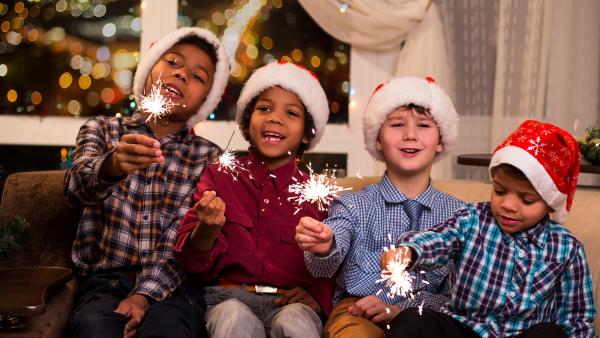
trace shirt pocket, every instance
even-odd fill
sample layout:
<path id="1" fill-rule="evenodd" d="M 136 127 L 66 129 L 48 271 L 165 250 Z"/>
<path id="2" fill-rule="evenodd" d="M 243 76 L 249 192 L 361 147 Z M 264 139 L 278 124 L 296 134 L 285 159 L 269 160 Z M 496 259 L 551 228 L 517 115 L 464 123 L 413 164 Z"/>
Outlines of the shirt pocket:
<path id="1" fill-rule="evenodd" d="M 550 297 L 555 297 L 555 290 L 558 286 L 557 281 L 560 277 L 563 271 L 563 264 L 558 262 L 550 261 L 541 261 L 536 264 L 534 270 L 531 287 L 531 299 L 537 304 L 543 303 Z"/>
<path id="2" fill-rule="evenodd" d="M 282 243 L 291 244 L 292 244 L 296 245 L 295 234 L 295 225 L 294 227 L 286 226 L 281 226 L 280 229 L 280 239 Z"/>

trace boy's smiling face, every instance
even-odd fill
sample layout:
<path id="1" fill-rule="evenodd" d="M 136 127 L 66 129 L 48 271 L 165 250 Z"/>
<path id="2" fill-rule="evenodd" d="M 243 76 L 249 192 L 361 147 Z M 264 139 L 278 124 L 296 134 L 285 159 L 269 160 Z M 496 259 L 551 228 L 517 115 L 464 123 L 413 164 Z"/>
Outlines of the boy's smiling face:
<path id="1" fill-rule="evenodd" d="M 189 43 L 183 43 L 175 45 L 166 51 L 152 69 L 151 73 L 146 82 L 146 93 L 149 93 L 152 85 L 160 78 L 162 82 L 161 94 L 170 99 L 175 104 L 171 110 L 171 114 L 165 118 L 174 122 L 185 122 L 198 111 L 201 105 L 205 100 L 212 86 L 214 78 L 215 66 L 208 54 L 197 46 Z"/>
<path id="2" fill-rule="evenodd" d="M 494 172 L 492 182 L 491 207 L 493 215 L 501 229 L 506 233 L 511 234 L 523 231 L 530 228 L 539 222 L 545 215 L 551 211 L 547 204 L 541 197 L 528 180 L 516 178 L 509 175 L 503 170 L 499 169 Z"/>
<path id="3" fill-rule="evenodd" d="M 429 177 L 430 172 L 435 156 L 439 153 L 443 152 L 444 146 L 440 142 L 440 137 L 439 130 L 436 123 L 430 115 L 417 112 L 415 109 L 407 109 L 403 107 L 399 107 L 387 116 L 380 129 L 376 145 L 376 149 L 382 152 L 385 159 L 387 170 L 396 176 L 402 176 L 425 175 Z"/>
<path id="4" fill-rule="evenodd" d="M 301 143 L 308 144 L 309 140 L 304 134 L 306 112 L 303 104 L 295 94 L 278 86 L 267 89 L 260 94 L 257 99 L 250 117 L 248 133 L 251 142 L 260 157 L 269 169 L 275 169 L 289 162 L 296 154 Z"/>

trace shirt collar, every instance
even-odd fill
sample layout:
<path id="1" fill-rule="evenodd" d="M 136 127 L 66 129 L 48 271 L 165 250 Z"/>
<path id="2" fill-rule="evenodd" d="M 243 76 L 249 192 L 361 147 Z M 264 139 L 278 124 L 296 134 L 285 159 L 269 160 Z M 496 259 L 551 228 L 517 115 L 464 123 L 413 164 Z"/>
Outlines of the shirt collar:
<path id="1" fill-rule="evenodd" d="M 297 168 L 295 159 L 290 160 L 288 163 L 271 171 L 269 171 L 263 161 L 258 158 L 253 148 L 249 147 L 249 152 L 244 165 L 248 168 L 251 180 L 258 188 L 266 180 L 271 180 L 274 184 L 277 191 L 284 189 L 290 184 L 293 179 L 297 180 L 302 179 L 307 175 Z"/>
<path id="2" fill-rule="evenodd" d="M 535 244 L 539 249 L 543 248 L 546 242 L 547 236 L 547 230 L 550 220 L 548 214 L 536 224 L 532 227 L 524 231 L 512 234 L 505 234 L 505 239 L 510 240 L 515 240 L 519 239 L 529 244 Z"/>
<path id="3" fill-rule="evenodd" d="M 383 176 L 379 184 L 380 190 L 382 194 L 384 201 L 390 203 L 402 203 L 409 199 L 406 195 L 401 192 L 391 181 L 388 176 L 386 172 Z M 435 196 L 435 192 L 433 188 L 430 179 L 426 190 L 421 194 L 415 198 L 415 200 L 430 210 L 433 208 L 434 204 Z"/>

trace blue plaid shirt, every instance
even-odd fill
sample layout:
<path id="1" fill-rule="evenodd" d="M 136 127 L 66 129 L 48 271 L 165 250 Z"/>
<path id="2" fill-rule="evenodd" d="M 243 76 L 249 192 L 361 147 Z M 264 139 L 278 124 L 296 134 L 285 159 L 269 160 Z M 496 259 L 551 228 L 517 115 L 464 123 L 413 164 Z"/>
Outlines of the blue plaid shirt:
<path id="1" fill-rule="evenodd" d="M 389 235 L 393 240 L 409 230 L 409 219 L 401 205 L 408 198 L 394 186 L 386 174 L 378 184 L 371 185 L 358 192 L 345 194 L 333 202 L 330 207 L 329 217 L 324 222 L 333 228 L 334 242 L 331 253 L 323 257 L 305 252 L 305 262 L 310 272 L 316 277 L 332 277 L 339 270 L 336 280 L 336 289 L 333 301 L 336 305 L 345 295 L 362 296 L 375 295 L 387 304 L 398 305 L 401 309 L 419 305 L 424 301 L 427 307 L 437 309 L 449 299 L 449 289 L 444 291 L 446 277 L 450 269 L 446 266 L 429 272 L 424 276 L 416 273 L 415 289 L 420 290 L 415 299 L 388 296 L 389 289 L 376 281 L 381 278 L 380 259 L 383 247 L 390 246 Z M 447 219 L 456 209 L 462 205 L 462 201 L 435 189 L 430 185 L 427 190 L 415 199 L 425 207 L 420 219 L 420 230 L 424 230 Z M 429 284 L 421 283 L 424 278 Z"/>
<path id="2" fill-rule="evenodd" d="M 411 247 L 417 255 L 413 268 L 425 268 L 448 264 L 449 260 L 455 262 L 455 268 L 450 274 L 452 300 L 441 311 L 463 323 L 483 337 L 512 337 L 539 323 L 550 322 L 560 325 L 570 337 L 595 337 L 593 322 L 596 311 L 594 307 L 591 277 L 582 245 L 568 230 L 550 220 L 547 216 L 531 229 L 510 235 L 501 230 L 493 217 L 489 203 L 466 204 L 453 217 L 425 232 L 404 234 L 399 241 Z"/>

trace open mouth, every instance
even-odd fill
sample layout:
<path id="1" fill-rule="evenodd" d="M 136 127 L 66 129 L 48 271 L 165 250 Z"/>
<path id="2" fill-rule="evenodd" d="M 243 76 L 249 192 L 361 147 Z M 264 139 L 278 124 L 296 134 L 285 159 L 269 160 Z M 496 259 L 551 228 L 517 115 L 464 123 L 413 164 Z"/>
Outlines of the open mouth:
<path id="1" fill-rule="evenodd" d="M 419 152 L 421 150 L 414 148 L 402 148 L 401 151 L 408 154 L 415 154 Z"/>
<path id="2" fill-rule="evenodd" d="M 518 225 L 519 224 L 519 220 L 505 216 L 500 216 L 500 220 L 503 225 L 512 226 Z"/>
<path id="3" fill-rule="evenodd" d="M 180 91 L 176 88 L 170 85 L 164 83 L 163 88 L 166 92 L 167 96 L 173 97 L 176 98 L 183 98 L 183 96 Z"/>
<path id="4" fill-rule="evenodd" d="M 263 139 L 268 143 L 276 144 L 279 143 L 285 139 L 285 136 L 276 132 L 270 131 L 266 131 L 262 133 Z"/>

